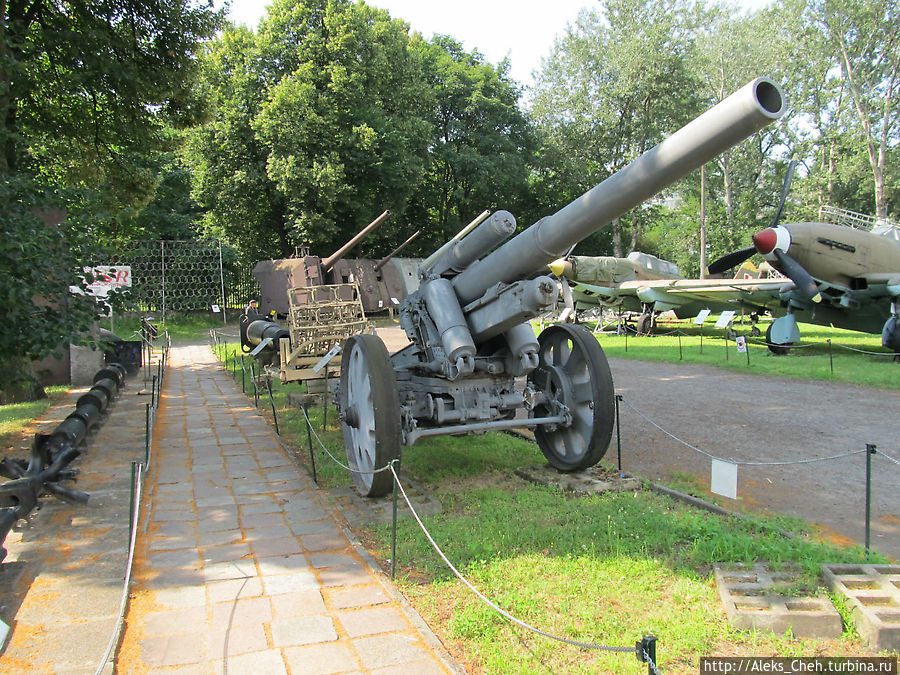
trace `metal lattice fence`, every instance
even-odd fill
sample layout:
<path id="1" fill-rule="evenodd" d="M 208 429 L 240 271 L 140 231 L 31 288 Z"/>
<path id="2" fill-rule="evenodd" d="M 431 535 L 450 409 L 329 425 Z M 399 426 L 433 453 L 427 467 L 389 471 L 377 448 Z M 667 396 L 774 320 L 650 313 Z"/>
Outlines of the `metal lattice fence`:
<path id="1" fill-rule="evenodd" d="M 191 311 L 211 310 L 214 305 L 221 309 L 241 309 L 251 297 L 257 297 L 259 292 L 258 284 L 251 274 L 252 265 L 234 259 L 233 252 L 225 251 L 227 259 L 223 261 L 223 248 L 221 243 L 192 240 L 152 240 L 129 245 L 109 251 L 100 262 L 105 267 L 120 268 L 126 266 L 130 269 L 130 285 L 117 290 L 117 302 L 123 310 L 159 313 L 164 320 L 167 313 Z"/>

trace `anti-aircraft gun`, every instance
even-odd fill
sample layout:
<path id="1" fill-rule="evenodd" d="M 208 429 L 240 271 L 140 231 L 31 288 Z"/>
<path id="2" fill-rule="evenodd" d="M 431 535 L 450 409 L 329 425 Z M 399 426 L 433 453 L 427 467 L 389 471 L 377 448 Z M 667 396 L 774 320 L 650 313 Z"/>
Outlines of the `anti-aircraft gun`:
<path id="1" fill-rule="evenodd" d="M 531 278 L 581 240 L 783 115 L 785 108 L 781 89 L 768 78 L 757 78 L 556 213 L 542 219 L 507 242 L 515 229 L 515 218 L 506 211 L 496 212 L 468 235 L 422 265 L 419 289 L 401 303 L 400 322 L 412 344 L 390 356 L 380 339 L 371 335 L 354 335 L 344 343 L 338 401 L 348 458 L 358 490 L 366 496 L 379 496 L 391 490 L 392 476 L 382 469 L 400 456 L 400 448 L 428 436 L 477 433 L 514 427 L 531 427 L 546 459 L 558 470 L 571 472 L 595 465 L 607 451 L 614 423 L 614 389 L 609 367 L 600 345 L 588 330 L 576 325 L 553 325 L 535 337 L 529 322 L 556 304 L 558 289 L 549 276 Z"/>
<path id="2" fill-rule="evenodd" d="M 308 288 L 330 284 L 353 283 L 353 281 L 335 280 L 335 266 L 340 264 L 349 251 L 390 216 L 390 211 L 386 210 L 377 217 L 336 251 L 324 259 L 305 252 L 298 257 L 285 259 L 260 261 L 254 266 L 253 275 L 260 284 L 260 313 L 267 314 L 274 311 L 278 315 L 287 316 L 291 310 L 288 297 L 291 288 Z M 350 298 L 350 292 L 342 293 Z"/>

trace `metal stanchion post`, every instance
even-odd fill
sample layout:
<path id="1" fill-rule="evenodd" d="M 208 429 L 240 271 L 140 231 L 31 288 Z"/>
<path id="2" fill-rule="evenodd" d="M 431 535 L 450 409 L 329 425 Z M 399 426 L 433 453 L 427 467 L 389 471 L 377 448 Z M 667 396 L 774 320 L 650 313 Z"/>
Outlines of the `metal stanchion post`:
<path id="1" fill-rule="evenodd" d="M 680 334 L 676 337 L 678 337 L 679 353 L 679 361 L 683 360 L 683 356 L 682 345 L 681 336 Z"/>
<path id="2" fill-rule="evenodd" d="M 865 543 L 866 559 L 869 559 L 870 549 L 870 527 L 871 505 L 871 456 L 875 454 L 877 450 L 876 446 L 872 444 L 866 444 L 866 486 L 865 509 Z"/>
<path id="3" fill-rule="evenodd" d="M 267 390 L 269 395 L 271 408 L 273 415 L 274 426 L 276 434 L 280 436 L 280 432 L 279 428 L 276 408 L 270 379 L 267 378 L 266 381 Z"/>
<path id="4" fill-rule="evenodd" d="M 146 408 L 145 410 L 146 414 L 145 419 L 145 459 L 144 463 L 146 467 L 149 461 L 150 447 L 150 404 L 146 404 Z"/>
<path id="5" fill-rule="evenodd" d="M 646 662 L 648 665 L 648 675 L 655 675 L 659 672 L 656 667 L 657 653 L 656 647 L 657 639 L 655 636 L 646 636 L 640 641 L 636 643 L 635 651 L 637 658 L 640 662 Z"/>
<path id="6" fill-rule="evenodd" d="M 617 466 L 620 477 L 623 477 L 622 469 L 621 454 L 620 416 L 619 402 L 623 399 L 622 395 L 615 394 L 615 399 L 616 432 L 617 440 Z"/>
<path id="7" fill-rule="evenodd" d="M 323 431 L 327 430 L 327 422 L 328 400 L 328 391 L 329 371 L 327 363 L 324 368 L 325 376 L 325 385 L 323 395 Z"/>
<path id="8" fill-rule="evenodd" d="M 727 335 L 724 339 L 724 344 L 726 361 L 730 360 L 729 359 L 728 340 Z"/>
<path id="9" fill-rule="evenodd" d="M 398 481 L 396 473 L 396 465 L 398 460 L 392 459 L 390 465 L 392 468 L 393 484 L 392 507 L 392 533 L 391 566 L 391 579 L 395 579 L 396 555 L 396 540 L 397 518 L 397 507 Z"/>
<path id="10" fill-rule="evenodd" d="M 304 416 L 306 421 L 309 453 L 312 471 L 313 481 L 317 486 L 317 480 L 315 458 L 313 448 L 311 428 L 311 423 L 308 417 L 308 405 L 303 402 L 302 407 L 304 411 Z"/>
<path id="11" fill-rule="evenodd" d="M 129 510 L 129 536 L 133 529 L 135 505 L 134 501 L 135 497 L 137 461 L 131 460 L 131 486 Z"/>
<path id="12" fill-rule="evenodd" d="M 827 339 L 829 355 L 830 366 L 830 370 L 832 377 L 834 373 L 833 360 L 832 343 L 831 338 Z"/>

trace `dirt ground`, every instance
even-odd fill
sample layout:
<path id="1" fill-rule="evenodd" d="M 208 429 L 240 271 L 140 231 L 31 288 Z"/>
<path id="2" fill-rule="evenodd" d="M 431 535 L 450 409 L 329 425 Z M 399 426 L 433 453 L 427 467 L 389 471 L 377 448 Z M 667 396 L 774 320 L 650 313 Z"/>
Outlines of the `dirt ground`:
<path id="1" fill-rule="evenodd" d="M 839 543 L 865 542 L 866 444 L 874 444 L 879 452 L 872 457 L 871 510 L 871 547 L 898 561 L 900 554 L 900 466 L 879 453 L 883 452 L 900 461 L 900 391 L 825 382 L 738 374 L 710 367 L 610 359 L 616 391 L 624 397 L 621 405 L 622 469 L 655 481 L 683 473 L 698 477 L 708 489 L 711 469 L 711 459 L 681 444 L 652 425 L 646 418 L 676 437 L 712 455 L 736 461 L 785 462 L 828 457 L 855 451 L 859 454 L 839 459 L 772 466 L 739 466 L 737 501 L 720 498 L 725 507 L 793 515 L 820 526 L 824 534 Z M 616 462 L 615 435 L 606 459 Z"/>
<path id="2" fill-rule="evenodd" d="M 620 405 L 622 469 L 655 482 L 688 475 L 708 489 L 712 459 L 672 438 L 652 424 L 711 455 L 736 462 L 793 462 L 777 466 L 739 466 L 737 500 L 718 498 L 728 509 L 793 515 L 818 526 L 824 536 L 839 544 L 865 543 L 866 443 L 900 462 L 900 391 L 844 384 L 735 373 L 706 366 L 610 359 L 616 392 L 624 397 Z M 900 466 L 877 452 L 872 459 L 870 547 L 900 561 Z M 409 343 L 400 327 L 396 326 L 377 330 L 392 353 Z M 837 459 L 799 463 L 795 462 L 854 452 L 858 454 Z M 615 463 L 617 450 L 615 434 L 605 459 Z"/>

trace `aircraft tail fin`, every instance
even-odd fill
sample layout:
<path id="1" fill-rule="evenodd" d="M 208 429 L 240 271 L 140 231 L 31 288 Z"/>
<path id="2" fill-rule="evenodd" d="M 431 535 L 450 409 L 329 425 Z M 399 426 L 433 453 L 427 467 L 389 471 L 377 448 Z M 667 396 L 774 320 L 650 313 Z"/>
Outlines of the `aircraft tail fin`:
<path id="1" fill-rule="evenodd" d="M 735 275 L 734 279 L 759 279 L 761 276 L 761 270 L 754 265 L 751 261 L 747 260 L 740 266 Z"/>

